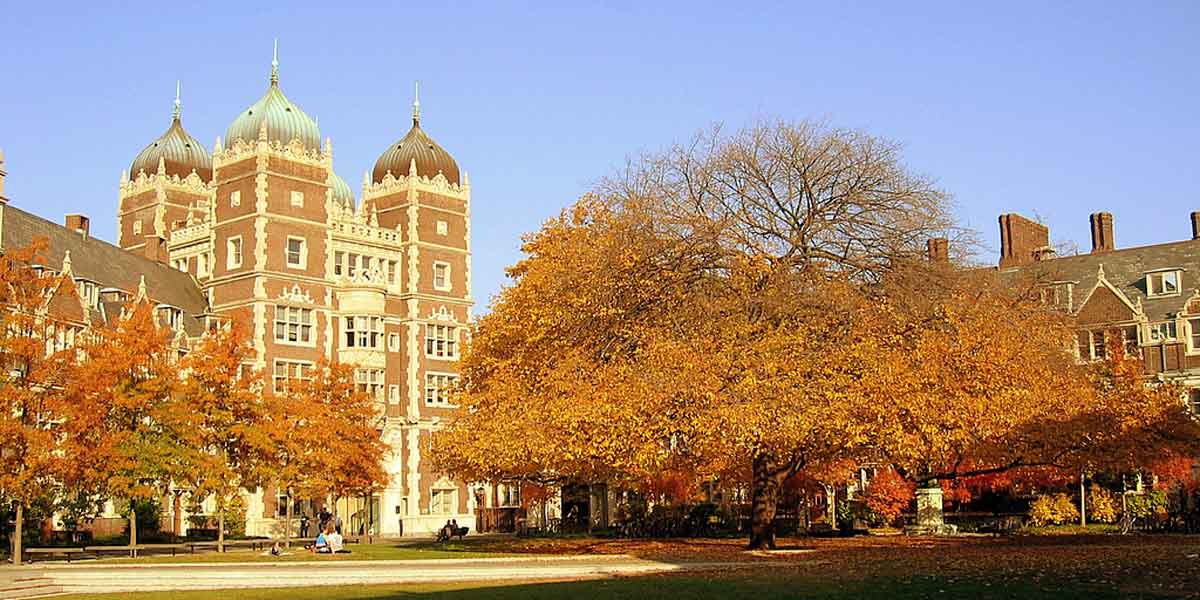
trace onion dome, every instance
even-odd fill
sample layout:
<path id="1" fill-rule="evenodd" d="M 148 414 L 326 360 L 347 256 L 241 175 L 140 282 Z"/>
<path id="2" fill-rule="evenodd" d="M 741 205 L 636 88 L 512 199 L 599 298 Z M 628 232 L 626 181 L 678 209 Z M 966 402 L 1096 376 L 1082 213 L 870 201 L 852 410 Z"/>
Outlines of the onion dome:
<path id="1" fill-rule="evenodd" d="M 296 138 L 309 150 L 319 150 L 321 145 L 319 130 L 316 122 L 283 94 L 278 84 L 278 62 L 277 53 L 273 60 L 269 87 L 265 95 L 237 117 L 227 130 L 225 138 L 227 145 L 239 138 L 247 142 L 252 142 L 258 139 L 260 128 L 265 122 L 268 140 L 287 144 Z"/>
<path id="2" fill-rule="evenodd" d="M 333 202 L 353 208 L 355 200 L 352 189 L 344 179 L 335 173 L 331 173 L 330 184 L 332 195 Z"/>
<path id="3" fill-rule="evenodd" d="M 209 182 L 212 178 L 212 157 L 202 144 L 185 131 L 181 124 L 181 106 L 178 86 L 175 100 L 172 123 L 166 132 L 140 152 L 133 161 L 130 168 L 130 175 L 136 177 L 139 171 L 145 171 L 148 176 L 157 173 L 160 161 L 165 165 L 166 175 L 187 178 L 194 170 L 203 182 Z"/>
<path id="4" fill-rule="evenodd" d="M 412 128 L 404 137 L 390 146 L 378 159 L 372 172 L 372 182 L 380 183 L 389 171 L 396 177 L 407 176 L 410 171 L 411 164 L 415 162 L 418 176 L 433 178 L 440 172 L 450 183 L 460 184 L 460 174 L 458 165 L 452 156 L 424 132 L 420 126 L 419 96 L 413 103 Z"/>

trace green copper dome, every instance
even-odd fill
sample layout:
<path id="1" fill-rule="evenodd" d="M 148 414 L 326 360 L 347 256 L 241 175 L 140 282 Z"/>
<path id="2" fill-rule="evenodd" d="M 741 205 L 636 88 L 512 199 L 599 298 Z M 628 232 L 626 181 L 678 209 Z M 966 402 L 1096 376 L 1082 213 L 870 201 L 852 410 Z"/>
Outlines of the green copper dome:
<path id="1" fill-rule="evenodd" d="M 297 138 L 307 149 L 320 150 L 320 136 L 317 124 L 296 105 L 289 100 L 279 88 L 277 67 L 274 63 L 268 91 L 265 95 L 235 119 L 226 132 L 226 145 L 232 144 L 238 138 L 250 142 L 257 141 L 261 124 L 266 123 L 268 140 L 287 144 Z"/>
<path id="2" fill-rule="evenodd" d="M 335 173 L 331 173 L 331 178 L 330 185 L 332 192 L 332 197 L 333 201 L 339 204 L 351 207 L 354 207 L 355 198 L 352 190 L 345 180 Z"/>
<path id="3" fill-rule="evenodd" d="M 209 182 L 212 178 L 212 158 L 208 151 L 194 138 L 184 130 L 177 110 L 170 127 L 164 134 L 141 151 L 132 162 L 130 169 L 130 176 L 135 178 L 140 171 L 145 171 L 148 176 L 157 173 L 160 159 L 165 166 L 166 174 L 185 178 L 194 170 L 203 182 Z"/>

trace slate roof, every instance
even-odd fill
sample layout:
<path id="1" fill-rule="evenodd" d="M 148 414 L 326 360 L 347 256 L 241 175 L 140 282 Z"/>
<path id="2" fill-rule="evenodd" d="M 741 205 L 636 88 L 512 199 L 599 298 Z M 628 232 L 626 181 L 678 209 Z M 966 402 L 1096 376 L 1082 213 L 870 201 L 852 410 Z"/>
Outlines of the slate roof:
<path id="1" fill-rule="evenodd" d="M 1163 320 L 1181 311 L 1195 289 L 1200 288 L 1200 240 L 1186 240 L 1153 245 L 1119 249 L 1099 254 L 1086 254 L 1058 257 L 1001 271 L 1034 273 L 1045 282 L 1064 281 L 1074 282 L 1072 311 L 1077 313 L 1098 281 L 1099 269 L 1103 264 L 1105 279 L 1122 293 L 1130 303 L 1136 304 L 1140 300 L 1147 318 L 1151 321 Z M 1149 298 L 1146 287 L 1147 272 L 1177 268 L 1182 271 L 1180 295 Z"/>
<path id="2" fill-rule="evenodd" d="M 204 330 L 202 316 L 207 310 L 207 300 L 198 283 L 191 275 L 93 237 L 84 235 L 10 205 L 3 205 L 0 209 L 0 249 L 28 247 L 36 238 L 45 238 L 49 243 L 44 253 L 47 267 L 60 271 L 66 251 L 70 251 L 72 271 L 76 278 L 93 281 L 103 288 L 117 288 L 133 296 L 137 293 L 141 277 L 145 276 L 148 297 L 155 303 L 166 304 L 182 309 L 185 315 L 184 326 L 189 335 L 198 335 Z M 91 316 L 105 319 L 114 317 L 119 311 L 113 312 L 114 307 L 102 302 L 99 310 L 94 310 Z"/>

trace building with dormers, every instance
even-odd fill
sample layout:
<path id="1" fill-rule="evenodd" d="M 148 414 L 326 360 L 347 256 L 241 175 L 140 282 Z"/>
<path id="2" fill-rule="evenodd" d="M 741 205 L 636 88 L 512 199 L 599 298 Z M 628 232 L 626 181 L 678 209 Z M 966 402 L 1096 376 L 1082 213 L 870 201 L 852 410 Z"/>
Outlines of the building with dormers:
<path id="1" fill-rule="evenodd" d="M 419 102 L 414 102 L 411 129 L 384 150 L 363 181 L 359 198 L 334 170 L 332 140 L 322 139 L 317 123 L 283 93 L 275 60 L 264 95 L 236 116 L 210 152 L 184 128 L 178 94 L 169 128 L 137 154 L 119 184 L 116 245 L 89 237 L 87 216 L 71 215 L 61 227 L 0 201 L 0 241 L 12 248 L 41 235 L 51 240 L 47 269 L 74 274 L 82 297 L 70 334 L 139 294 L 157 304 L 182 349 L 196 340 L 212 319 L 238 319 L 250 325 L 257 367 L 277 390 L 293 379 L 304 378 L 323 356 L 356 365 L 356 384 L 380 402 L 379 434 L 392 450 L 385 466 L 391 479 L 369 505 L 358 499 L 344 501 L 336 508 L 352 531 L 369 528 L 382 535 L 432 533 L 449 518 L 472 527 L 477 500 L 498 497 L 434 473 L 428 457 L 430 434 L 452 410 L 446 391 L 457 382 L 456 363 L 471 318 L 470 183 L 453 158 L 422 129 Z M 296 502 L 296 513 L 315 514 L 310 499 L 287 498 L 268 488 L 247 496 L 247 534 L 281 533 L 287 502 Z M 168 510 L 176 524 L 186 520 L 178 501 Z M 0 161 L 0 198 L 3 194 L 3 165 Z"/>

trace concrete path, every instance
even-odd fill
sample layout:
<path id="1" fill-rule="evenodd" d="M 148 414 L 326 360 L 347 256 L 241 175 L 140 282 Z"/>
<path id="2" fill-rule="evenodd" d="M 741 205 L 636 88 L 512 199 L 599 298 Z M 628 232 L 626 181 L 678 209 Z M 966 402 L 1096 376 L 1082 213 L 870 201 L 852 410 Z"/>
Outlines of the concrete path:
<path id="1" fill-rule="evenodd" d="M 28 574 L 39 577 L 66 592 L 93 593 L 174 590 L 200 590 L 332 585 L 346 585 L 547 579 L 584 579 L 623 575 L 637 575 L 718 566 L 706 563 L 680 565 L 650 561 L 623 555 L 600 556 L 530 557 L 433 560 L 254 563 L 111 565 L 57 565 L 28 568 Z"/>

